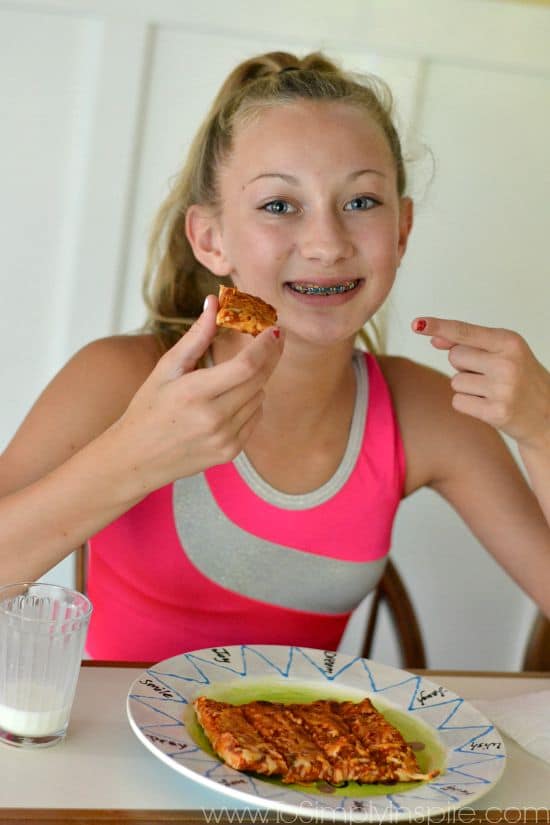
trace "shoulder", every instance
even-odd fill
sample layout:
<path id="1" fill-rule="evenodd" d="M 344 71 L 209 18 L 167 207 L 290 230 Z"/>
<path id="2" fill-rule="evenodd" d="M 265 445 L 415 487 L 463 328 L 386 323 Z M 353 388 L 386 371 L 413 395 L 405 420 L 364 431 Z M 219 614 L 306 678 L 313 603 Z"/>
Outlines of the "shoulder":
<path id="1" fill-rule="evenodd" d="M 452 405 L 453 393 L 449 377 L 442 372 L 403 357 L 379 356 L 377 359 L 390 391 L 404 446 L 407 466 L 406 495 L 423 486 L 429 486 L 439 490 L 450 477 L 460 472 L 464 466 L 475 467 L 481 454 L 493 451 L 500 453 L 502 449 L 502 440 L 496 431 L 485 423 L 456 411 Z"/>
<path id="2" fill-rule="evenodd" d="M 406 392 L 410 385 L 417 385 L 420 381 L 423 385 L 434 387 L 441 384 L 441 378 L 445 382 L 449 381 L 442 372 L 402 356 L 384 355 L 377 355 L 376 359 L 392 392 Z"/>
<path id="3" fill-rule="evenodd" d="M 160 347 L 153 335 L 115 335 L 90 342 L 77 352 L 55 377 L 45 392 L 46 396 L 53 391 L 61 398 L 65 393 L 88 398 L 89 402 L 94 403 L 100 415 L 102 409 L 109 414 L 117 416 L 121 414 L 135 393 L 154 368 L 161 355 Z"/>
<path id="4" fill-rule="evenodd" d="M 81 361 L 99 362 L 108 367 L 110 365 L 116 368 L 123 365 L 133 370 L 152 370 L 162 354 L 158 340 L 152 334 L 119 334 L 95 340 L 87 344 L 79 350 L 73 358 L 77 358 Z"/>
<path id="5" fill-rule="evenodd" d="M 162 353 L 153 335 L 119 335 L 93 341 L 78 351 L 53 378 L 35 402 L 0 459 L 4 485 L 0 484 L 5 492 L 24 486 L 60 464 L 110 426 L 122 415 L 132 398 L 154 368 Z"/>
<path id="6" fill-rule="evenodd" d="M 433 418 L 448 410 L 452 397 L 452 392 L 449 378 L 443 373 L 407 358 L 403 357 L 383 355 L 376 358 L 389 389 L 399 420 L 407 423 L 421 413 L 425 417 Z"/>
<path id="7" fill-rule="evenodd" d="M 133 388 L 134 392 L 143 382 L 154 368 L 162 354 L 160 346 L 154 335 L 142 334 L 140 335 L 117 335 L 95 340 L 86 345 L 73 356 L 64 369 L 73 367 L 72 372 L 81 372 L 92 378 L 96 377 L 108 383 L 112 381 L 121 382 L 124 387 Z"/>
<path id="8" fill-rule="evenodd" d="M 86 398 L 89 404 L 91 415 L 93 410 L 98 419 L 108 425 L 122 414 L 132 398 L 153 370 L 162 354 L 158 343 L 153 335 L 128 335 L 111 336 L 96 340 L 86 345 L 74 355 L 53 380 L 52 385 L 46 389 L 46 396 L 52 388 L 60 399 L 66 394 L 79 398 Z"/>

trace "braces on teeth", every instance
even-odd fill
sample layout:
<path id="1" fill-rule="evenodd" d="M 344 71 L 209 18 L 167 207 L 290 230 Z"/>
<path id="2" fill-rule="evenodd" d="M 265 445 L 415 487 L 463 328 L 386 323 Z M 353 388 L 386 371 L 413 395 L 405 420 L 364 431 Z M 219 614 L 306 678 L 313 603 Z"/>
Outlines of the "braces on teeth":
<path id="1" fill-rule="evenodd" d="M 358 283 L 357 279 L 352 281 L 347 281 L 337 285 L 326 287 L 311 285 L 292 284 L 292 289 L 302 294 L 324 294 L 326 295 L 342 293 L 354 289 Z"/>

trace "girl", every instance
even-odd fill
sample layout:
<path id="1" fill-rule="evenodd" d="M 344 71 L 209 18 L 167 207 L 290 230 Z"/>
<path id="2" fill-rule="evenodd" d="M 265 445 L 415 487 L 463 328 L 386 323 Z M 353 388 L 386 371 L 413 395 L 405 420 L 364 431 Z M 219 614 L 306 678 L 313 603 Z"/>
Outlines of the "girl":
<path id="1" fill-rule="evenodd" d="M 90 539 L 89 593 L 95 607 L 88 637 L 89 654 L 101 658 L 157 660 L 191 649 L 236 643 L 289 643 L 336 649 L 351 611 L 380 578 L 390 546 L 392 523 L 400 500 L 426 484 L 445 497 L 504 568 L 550 617 L 550 376 L 517 333 L 435 318 L 416 318 L 412 328 L 445 350 L 457 372 L 453 380 L 403 358 L 375 356 L 355 349 L 356 336 L 388 297 L 414 221 L 400 145 L 383 87 L 373 81 L 362 86 L 318 53 L 302 58 L 275 52 L 242 63 L 226 80 L 192 146 L 188 161 L 156 220 L 146 278 L 150 318 L 144 334 L 118 336 L 94 342 L 75 355 L 40 397 L 1 459 L 0 544 L 2 582 L 37 578 L 80 544 Z M 261 296 L 277 308 L 280 325 L 255 338 L 215 328 L 218 282 Z M 495 428 L 515 437 L 533 487 L 531 492 Z"/>

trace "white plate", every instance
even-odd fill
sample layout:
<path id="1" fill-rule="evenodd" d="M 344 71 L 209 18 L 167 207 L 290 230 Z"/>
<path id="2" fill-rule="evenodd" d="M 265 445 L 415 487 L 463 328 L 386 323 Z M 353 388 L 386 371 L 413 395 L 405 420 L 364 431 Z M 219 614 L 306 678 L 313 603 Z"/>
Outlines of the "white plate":
<path id="1" fill-rule="evenodd" d="M 157 758 L 189 778 L 244 802 L 307 817 L 334 821 L 359 822 L 408 820 L 453 811 L 478 799 L 494 786 L 503 772 L 506 759 L 505 747 L 497 730 L 480 712 L 447 689 L 419 676 L 359 657 L 299 647 L 243 645 L 195 651 L 168 659 L 145 671 L 131 686 L 127 701 L 127 712 L 131 727 L 139 739 Z M 245 702 L 255 698 L 274 699 L 273 690 L 302 689 L 312 691 L 312 698 L 358 699 L 368 695 L 381 709 L 388 706 L 406 713 L 407 720 L 420 728 L 417 741 L 437 740 L 439 744 L 426 749 L 426 754 L 437 759 L 437 747 L 444 754 L 441 774 L 429 783 L 418 783 L 403 790 L 398 786 L 375 786 L 379 795 L 363 795 L 369 788 L 341 789 L 334 793 L 314 793 L 261 780 L 228 767 L 197 744 L 195 716 L 190 705 L 198 695 L 207 694 L 213 698 L 228 699 L 228 691 L 245 691 Z"/>

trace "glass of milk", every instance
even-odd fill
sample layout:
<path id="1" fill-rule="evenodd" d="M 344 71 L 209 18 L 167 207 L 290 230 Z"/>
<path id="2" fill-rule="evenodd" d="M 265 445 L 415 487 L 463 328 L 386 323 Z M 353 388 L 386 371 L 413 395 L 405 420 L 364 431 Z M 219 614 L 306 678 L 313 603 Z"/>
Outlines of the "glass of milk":
<path id="1" fill-rule="evenodd" d="M 60 741 L 66 733 L 81 663 L 83 648 L 92 607 L 91 602 L 82 594 L 64 587 L 37 582 L 8 585 L 0 588 L 0 741 L 16 746 L 35 747 L 48 746 Z"/>

